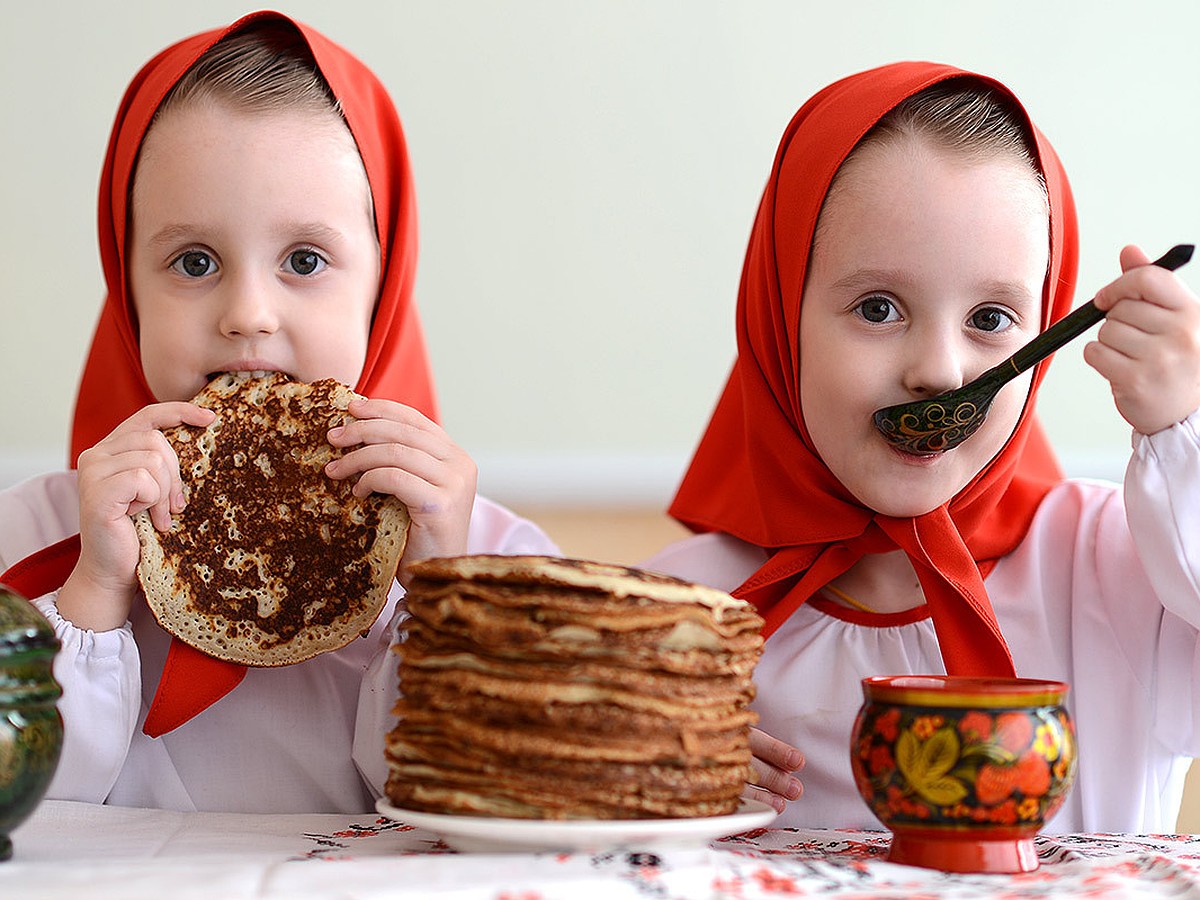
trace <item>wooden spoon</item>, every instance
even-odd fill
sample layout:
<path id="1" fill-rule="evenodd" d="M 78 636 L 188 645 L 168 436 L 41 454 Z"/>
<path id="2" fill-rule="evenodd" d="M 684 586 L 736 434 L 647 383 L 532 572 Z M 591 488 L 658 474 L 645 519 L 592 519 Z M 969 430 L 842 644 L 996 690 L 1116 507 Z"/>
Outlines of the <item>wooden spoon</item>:
<path id="1" fill-rule="evenodd" d="M 1089 301 L 1044 331 L 1005 361 L 990 369 L 968 384 L 932 398 L 887 407 L 874 412 L 874 424 L 889 442 L 913 454 L 933 454 L 953 449 L 972 435 L 983 423 L 994 399 L 1001 387 L 1104 318 L 1106 314 Z M 1183 244 L 1175 246 L 1152 264 L 1170 270 L 1176 270 L 1190 260 L 1195 245 Z"/>

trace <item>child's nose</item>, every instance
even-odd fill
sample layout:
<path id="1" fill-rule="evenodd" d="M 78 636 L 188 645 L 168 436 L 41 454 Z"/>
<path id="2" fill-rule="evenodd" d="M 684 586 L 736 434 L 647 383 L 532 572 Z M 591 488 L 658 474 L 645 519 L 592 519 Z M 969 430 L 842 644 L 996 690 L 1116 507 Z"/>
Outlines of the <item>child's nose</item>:
<path id="1" fill-rule="evenodd" d="M 222 312 L 220 326 L 222 333 L 228 336 L 251 336 L 271 333 L 278 329 L 279 323 L 275 305 L 271 298 L 269 288 L 263 285 L 251 283 L 247 278 L 229 285 L 228 295 Z"/>
<path id="2" fill-rule="evenodd" d="M 960 387 L 966 382 L 963 358 L 947 335 L 930 335 L 928 339 L 915 343 L 909 350 L 909 355 L 904 372 L 904 384 L 909 393 L 916 398 L 927 398 Z"/>

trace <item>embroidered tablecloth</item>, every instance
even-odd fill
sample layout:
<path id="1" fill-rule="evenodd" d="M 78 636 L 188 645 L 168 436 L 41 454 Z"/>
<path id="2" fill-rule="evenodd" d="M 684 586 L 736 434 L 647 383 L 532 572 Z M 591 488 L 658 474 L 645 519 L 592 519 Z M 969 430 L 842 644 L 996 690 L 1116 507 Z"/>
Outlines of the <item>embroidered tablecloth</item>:
<path id="1" fill-rule="evenodd" d="M 620 900 L 624 898 L 743 900 L 816 896 L 826 898 L 1012 898 L 1147 897 L 1200 898 L 1200 835 L 1057 835 L 1036 838 L 1041 868 L 1025 875 L 958 875 L 887 863 L 888 833 L 793 829 L 761 829 L 696 847 L 655 850 L 626 849 L 589 852 L 456 853 L 430 832 L 375 815 L 255 815 L 131 809 L 47 800 L 12 834 L 14 858 L 0 864 L 0 898 L 173 898 L 486 898 L 490 900 Z"/>

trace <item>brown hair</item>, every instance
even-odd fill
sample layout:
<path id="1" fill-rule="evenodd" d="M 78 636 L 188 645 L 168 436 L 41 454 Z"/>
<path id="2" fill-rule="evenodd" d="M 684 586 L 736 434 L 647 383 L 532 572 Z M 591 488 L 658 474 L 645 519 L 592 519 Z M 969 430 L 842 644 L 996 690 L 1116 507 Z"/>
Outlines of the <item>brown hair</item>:
<path id="1" fill-rule="evenodd" d="M 1022 109 L 1014 99 L 1001 91 L 967 78 L 951 78 L 933 85 L 905 99 L 883 116 L 864 136 L 842 162 L 828 189 L 817 222 L 813 245 L 814 250 L 821 232 L 824 213 L 838 189 L 843 177 L 864 148 L 890 145 L 909 140 L 923 139 L 946 151 L 969 161 L 987 161 L 1005 157 L 1025 166 L 1049 204 L 1047 187 L 1036 150 L 1036 141 Z"/>
<path id="2" fill-rule="evenodd" d="M 194 101 L 217 100 L 231 103 L 239 108 L 255 111 L 298 110 L 331 111 L 341 117 L 340 106 L 319 70 L 309 47 L 299 31 L 288 23 L 265 22 L 250 26 L 221 40 L 199 58 L 172 89 L 155 114 L 156 118 L 171 109 Z"/>
<path id="3" fill-rule="evenodd" d="M 989 159 L 1005 156 L 1024 162 L 1044 188 L 1044 181 L 1038 160 L 1035 141 L 1020 106 L 1007 94 L 976 82 L 959 78 L 940 82 L 904 100 L 883 117 L 857 145 L 851 157 L 863 147 L 875 143 L 886 143 L 902 137 L 927 137 L 944 149 L 970 158 Z"/>

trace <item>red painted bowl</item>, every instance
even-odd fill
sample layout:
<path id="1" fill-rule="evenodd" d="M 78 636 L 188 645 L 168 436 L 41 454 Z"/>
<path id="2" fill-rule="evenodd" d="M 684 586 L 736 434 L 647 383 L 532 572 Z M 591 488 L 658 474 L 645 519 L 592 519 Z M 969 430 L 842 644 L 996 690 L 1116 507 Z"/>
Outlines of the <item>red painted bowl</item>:
<path id="1" fill-rule="evenodd" d="M 955 872 L 1026 872 L 1038 868 L 1032 838 L 1062 804 L 1075 778 L 1076 743 L 1073 725 L 1063 704 L 1069 687 L 1063 682 L 1021 679 L 912 675 L 863 679 L 864 702 L 855 721 L 851 743 L 851 763 L 858 790 L 874 814 L 894 834 L 888 857 L 891 861 Z"/>

